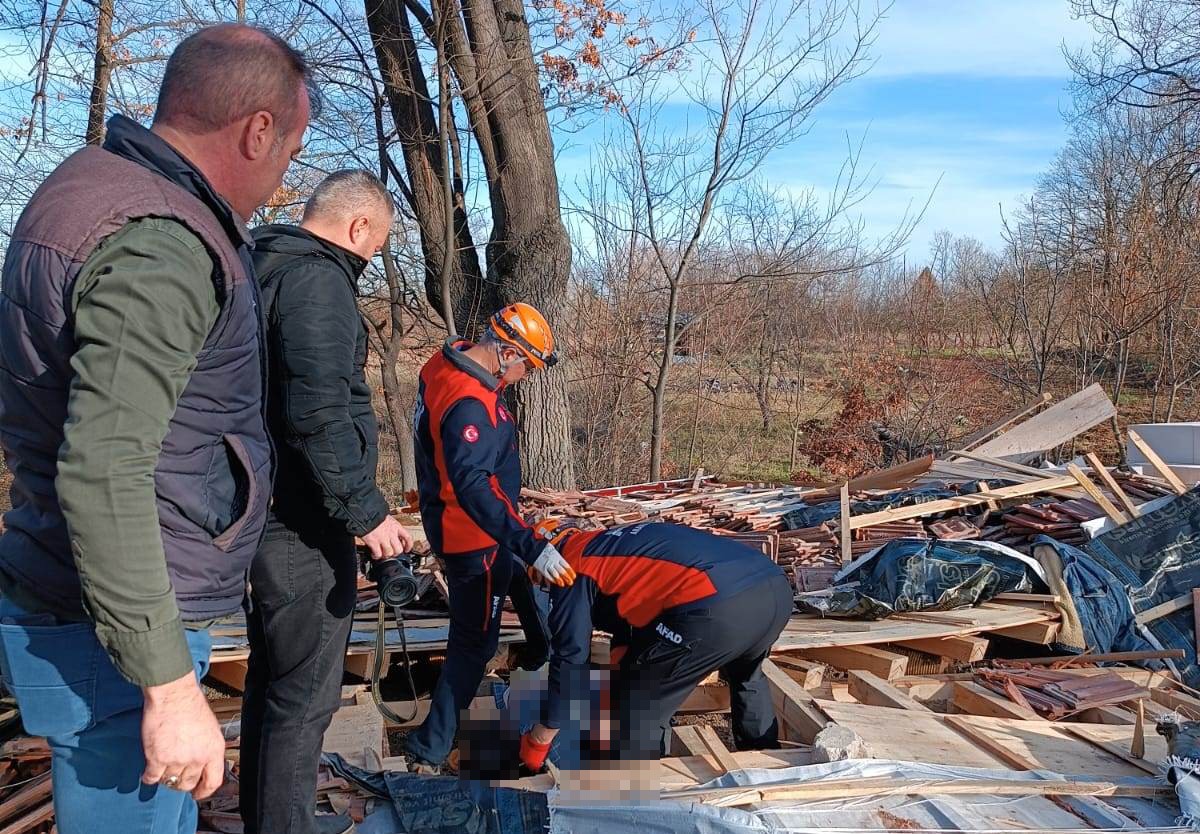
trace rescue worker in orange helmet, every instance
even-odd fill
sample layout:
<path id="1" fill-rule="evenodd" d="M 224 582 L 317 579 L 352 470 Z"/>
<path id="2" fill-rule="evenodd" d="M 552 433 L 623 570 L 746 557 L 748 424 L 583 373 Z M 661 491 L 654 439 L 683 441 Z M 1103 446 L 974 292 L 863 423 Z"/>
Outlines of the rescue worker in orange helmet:
<path id="1" fill-rule="evenodd" d="M 478 344 L 452 336 L 421 370 L 415 422 L 416 463 L 421 517 L 431 548 L 442 560 L 449 589 L 450 625 L 446 659 L 424 724 L 408 737 L 406 747 L 410 770 L 435 773 L 451 749 L 461 713 L 469 704 L 498 645 L 501 603 L 506 595 L 511 596 L 527 638 L 542 663 L 548 654 L 549 636 L 545 616 L 537 605 L 525 568 L 531 565 L 553 585 L 568 586 L 575 574 L 555 548 L 524 522 L 517 508 L 522 480 L 514 419 L 501 400 L 501 392 L 533 371 L 551 367 L 557 362 L 553 336 L 544 317 L 530 305 L 516 302 L 493 314 Z"/>

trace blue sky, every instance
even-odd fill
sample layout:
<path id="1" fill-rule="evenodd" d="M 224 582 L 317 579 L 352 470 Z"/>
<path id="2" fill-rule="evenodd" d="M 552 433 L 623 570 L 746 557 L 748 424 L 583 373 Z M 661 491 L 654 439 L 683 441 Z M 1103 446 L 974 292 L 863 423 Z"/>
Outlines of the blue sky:
<path id="1" fill-rule="evenodd" d="M 771 157 L 763 173 L 770 183 L 796 189 L 829 187 L 847 154 L 847 138 L 856 145 L 865 136 L 859 170 L 870 168 L 875 190 L 858 208 L 869 235 L 883 235 L 896 226 L 908 208 L 919 209 L 933 192 L 932 200 L 908 247 L 910 261 L 925 259 L 932 234 L 941 229 L 978 238 L 990 247 L 1001 244 L 1001 208 L 1009 212 L 1033 187 L 1067 137 L 1062 115 L 1069 105 L 1069 70 L 1061 49 L 1088 44 L 1094 33 L 1086 23 L 1072 19 L 1067 0 L 896 0 L 881 26 L 874 51 L 876 62 L 866 76 L 839 90 L 819 111 L 811 132 Z M 587 163 L 584 136 L 565 139 L 562 175 L 566 189 L 578 163 Z"/>

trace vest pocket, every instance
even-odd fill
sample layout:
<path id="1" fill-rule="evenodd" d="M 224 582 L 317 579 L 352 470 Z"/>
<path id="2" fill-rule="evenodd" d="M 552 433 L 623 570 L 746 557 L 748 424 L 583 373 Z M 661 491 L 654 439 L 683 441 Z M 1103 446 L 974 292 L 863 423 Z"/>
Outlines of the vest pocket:
<path id="1" fill-rule="evenodd" d="M 215 529 L 208 531 L 214 536 L 213 543 L 222 550 L 227 550 L 238 536 L 257 503 L 258 486 L 249 454 L 242 440 L 235 435 L 222 435 L 222 446 L 214 456 L 209 472 L 207 493 L 210 497 L 210 517 L 216 521 Z"/>

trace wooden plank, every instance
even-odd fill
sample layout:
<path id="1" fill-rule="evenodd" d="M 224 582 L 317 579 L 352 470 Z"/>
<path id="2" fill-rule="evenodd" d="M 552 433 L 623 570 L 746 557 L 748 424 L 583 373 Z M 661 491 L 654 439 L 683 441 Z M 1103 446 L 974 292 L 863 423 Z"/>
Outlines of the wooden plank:
<path id="1" fill-rule="evenodd" d="M 977 453 L 999 458 L 1008 458 L 1025 462 L 1068 442 L 1084 432 L 1116 416 L 1116 408 L 1100 384 L 1096 383 L 1057 403 L 974 448 Z"/>
<path id="2" fill-rule="evenodd" d="M 1186 492 L 1187 488 L 1173 471 L 1152 448 L 1134 429 L 1130 428 L 1127 432 L 1129 439 L 1142 454 L 1155 470 L 1170 486 L 1173 491 L 1180 495 Z"/>
<path id="3" fill-rule="evenodd" d="M 883 759 L 935 762 L 946 765 L 988 768 L 997 768 L 1002 764 L 1001 760 L 982 749 L 945 724 L 946 717 L 930 712 L 906 711 L 900 720 L 895 709 L 857 704 L 839 704 L 821 701 L 818 706 L 836 723 L 851 729 L 866 743 L 872 757 Z"/>
<path id="4" fill-rule="evenodd" d="M 698 686 L 687 698 L 677 711 L 677 714 L 692 714 L 722 712 L 730 712 L 730 698 L 728 686 L 720 686 Z"/>
<path id="5" fill-rule="evenodd" d="M 1046 471 L 1041 469 L 986 455 L 964 450 L 950 452 L 950 456 L 962 457 L 1010 473 L 1033 477 L 1039 479 L 1046 476 Z"/>
<path id="6" fill-rule="evenodd" d="M 967 464 L 943 462 L 939 461 L 932 466 L 929 473 L 930 478 L 938 480 L 953 480 L 962 481 L 1004 478 L 1023 483 L 1041 479 L 1045 476 L 1046 472 L 1041 472 L 1036 476 L 1018 473 L 992 466 L 981 465 L 973 462 Z"/>
<path id="7" fill-rule="evenodd" d="M 1192 606 L 1195 589 L 1188 593 L 1159 604 L 1136 614 L 1135 621 L 1143 625 Z"/>
<path id="8" fill-rule="evenodd" d="M 343 707 L 336 711 L 323 739 L 322 752 L 338 753 L 350 763 L 360 767 L 372 768 L 372 758 L 382 761 L 382 748 L 384 729 L 382 717 L 374 704 Z"/>
<path id="9" fill-rule="evenodd" d="M 33 779 L 29 784 L 23 786 L 0 804 L 0 820 L 7 820 L 50 799 L 52 794 L 51 773 L 48 771 Z"/>
<path id="10" fill-rule="evenodd" d="M 7 824 L 0 830 L 0 834 L 26 834 L 38 826 L 54 818 L 54 806 L 52 802 L 48 801 L 39 807 L 35 808 L 16 820 Z"/>
<path id="11" fill-rule="evenodd" d="M 965 714 L 1026 720 L 1042 720 L 1035 711 L 1001 696 L 972 681 L 959 681 L 954 684 L 953 704 Z"/>
<path id="12" fill-rule="evenodd" d="M 1068 463 L 1066 467 L 1068 472 L 1073 476 L 1093 501 L 1095 501 L 1114 523 L 1119 525 L 1127 522 L 1128 518 L 1119 510 L 1087 475 L 1073 463 Z"/>
<path id="13" fill-rule="evenodd" d="M 1132 725 L 1136 722 L 1133 714 L 1128 710 L 1118 706 L 1107 705 L 1088 708 L 1063 719 L 1070 722 L 1090 724 Z"/>
<path id="14" fill-rule="evenodd" d="M 948 637 L 898 641 L 897 644 L 905 648 L 943 657 L 962 662 L 977 662 L 985 657 L 989 643 L 986 638 L 969 636 L 952 636 Z"/>
<path id="15" fill-rule="evenodd" d="M 698 732 L 701 742 L 707 749 L 708 754 L 715 760 L 722 775 L 731 771 L 740 769 L 740 765 L 717 735 L 715 730 L 711 726 L 705 725 L 698 728 Z"/>
<path id="16" fill-rule="evenodd" d="M 1035 400 L 1003 418 L 999 421 L 970 435 L 959 444 L 963 449 L 970 449 L 981 444 L 1020 420 L 1037 411 L 1050 402 L 1052 398 L 1048 392 L 1043 392 L 1039 399 Z"/>
<path id="17" fill-rule="evenodd" d="M 816 735 L 829 721 L 809 693 L 793 680 L 769 659 L 762 663 L 762 669 L 770 687 L 775 709 L 780 722 L 792 728 L 803 742 L 810 743 Z"/>
<path id="18" fill-rule="evenodd" d="M 1159 704 L 1172 710 L 1178 711 L 1182 716 L 1191 720 L 1200 720 L 1200 700 L 1184 693 L 1160 688 L 1150 690 L 1152 700 Z"/>
<path id="19" fill-rule="evenodd" d="M 1130 751 L 1131 756 L 1138 759 L 1144 759 L 1145 753 L 1145 735 L 1144 731 L 1145 715 L 1143 704 L 1143 699 L 1137 700 L 1137 719 L 1135 725 L 1134 736 L 1132 740 Z"/>
<path id="20" fill-rule="evenodd" d="M 825 672 L 827 667 L 822 663 L 796 658 L 789 657 L 785 655 L 774 655 L 772 658 L 775 663 L 806 690 L 813 690 L 819 688 L 824 681 Z"/>
<path id="21" fill-rule="evenodd" d="M 344 671 L 358 677 L 363 680 L 368 680 L 373 663 L 375 659 L 375 653 L 373 649 L 370 653 L 347 654 L 344 664 Z M 387 659 L 385 651 L 384 668 L 385 675 L 387 671 Z"/>
<path id="22" fill-rule="evenodd" d="M 1053 613 L 1028 607 L 989 603 L 969 609 L 969 615 L 954 618 L 929 616 L 919 617 L 895 617 L 876 622 L 831 619 L 794 615 L 774 644 L 774 652 L 798 652 L 813 648 L 874 645 L 917 639 L 977 634 L 1003 628 L 1047 621 L 1055 617 Z"/>
<path id="23" fill-rule="evenodd" d="M 855 797 L 967 795 L 988 796 L 1117 796 L 1154 797 L 1167 795 L 1172 792 L 1168 786 L 1137 780 L 1009 780 L 999 779 L 905 780 L 888 777 L 799 780 L 782 784 L 777 783 L 759 788 L 740 786 L 721 788 L 693 789 L 663 792 L 662 800 L 699 802 L 720 807 L 736 807 L 766 802 L 815 802 Z"/>
<path id="24" fill-rule="evenodd" d="M 991 501 L 1025 497 L 1039 493 L 1077 486 L 1076 478 L 1069 476 L 1052 476 L 1037 481 L 989 490 L 986 495 L 968 494 L 911 506 L 894 508 L 873 513 L 859 515 L 850 517 L 850 526 L 852 530 L 887 522 L 914 518 L 986 504 Z"/>
<path id="25" fill-rule="evenodd" d="M 853 560 L 850 520 L 850 505 L 848 484 L 843 484 L 840 494 L 840 542 L 841 560 L 843 564 L 847 564 Z"/>
<path id="26" fill-rule="evenodd" d="M 206 677 L 216 681 L 239 693 L 244 691 L 248 665 L 247 660 L 231 660 L 233 661 L 215 662 L 211 663 Z"/>
<path id="27" fill-rule="evenodd" d="M 946 723 L 978 745 L 1010 766 L 1020 770 L 1036 770 L 1040 768 L 1040 763 L 1035 759 L 1017 752 L 982 730 L 956 716 L 946 716 Z"/>
<path id="28" fill-rule="evenodd" d="M 673 737 L 685 753 L 680 755 L 694 756 L 705 756 L 709 752 L 700 737 L 698 728 L 694 725 L 678 725 L 671 728 Z"/>
<path id="29" fill-rule="evenodd" d="M 1093 471 L 1109 491 L 1113 495 L 1119 500 L 1129 518 L 1133 519 L 1140 516 L 1140 511 L 1094 452 L 1088 452 L 1085 457 Z"/>
<path id="30" fill-rule="evenodd" d="M 1043 720 L 1031 721 L 961 715 L 946 717 L 946 721 L 1013 767 L 1020 769 L 1047 769 L 1055 772 L 1106 778 L 1143 776 L 1143 769 L 1108 751 L 1100 749 L 1072 734 L 1072 730 L 1096 731 L 1096 737 L 1109 739 L 1124 738 L 1126 751 L 1133 730 L 1131 726 L 1065 724 Z"/>
<path id="31" fill-rule="evenodd" d="M 933 712 L 931 710 L 885 680 L 870 672 L 859 670 L 849 672 L 849 693 L 864 704 L 921 712 Z"/>
<path id="32" fill-rule="evenodd" d="M 991 633 L 1040 645 L 1049 645 L 1057 636 L 1060 626 L 1056 620 L 997 629 L 993 629 Z"/>
<path id="33" fill-rule="evenodd" d="M 875 489 L 888 489 L 904 485 L 928 471 L 934 462 L 933 454 L 880 470 L 873 471 L 849 480 L 848 487 L 851 492 Z M 840 493 L 840 486 L 831 486 L 804 493 L 804 499 L 823 498 L 832 498 Z"/>
<path id="34" fill-rule="evenodd" d="M 842 670 L 863 670 L 868 671 L 887 681 L 891 681 L 905 674 L 908 658 L 903 655 L 869 646 L 845 646 L 806 650 L 805 654 L 812 659 Z"/>
<path id="35" fill-rule="evenodd" d="M 720 775 L 711 756 L 707 755 L 663 758 L 659 760 L 659 772 L 662 788 L 667 791 L 693 787 L 708 782 Z M 740 769 L 759 768 L 768 769 L 809 764 L 812 758 L 808 749 L 781 749 L 779 750 L 734 752 L 730 754 Z"/>
<path id="36" fill-rule="evenodd" d="M 1169 649 L 1165 650 L 1155 650 L 1101 653 L 1071 656 L 1046 656 L 1015 659 L 1009 662 L 1033 665 L 1050 665 L 1062 663 L 1078 663 L 1083 664 L 1105 662 L 1131 662 L 1155 659 L 1184 659 L 1186 652 L 1181 649 Z M 1124 670 L 1149 675 L 1156 674 L 1150 670 L 1128 669 Z M 1089 670 L 1096 673 L 1106 670 Z M 1089 671 L 1084 667 L 1078 671 Z"/>
<path id="37" fill-rule="evenodd" d="M 1144 737 L 1143 755 L 1135 756 L 1130 750 L 1133 741 L 1136 736 L 1136 725 L 1105 725 L 1064 723 L 1059 725 L 1059 729 L 1094 746 L 1140 770 L 1158 776 L 1161 772 L 1158 762 L 1165 760 L 1168 754 L 1165 740 L 1156 735 Z"/>

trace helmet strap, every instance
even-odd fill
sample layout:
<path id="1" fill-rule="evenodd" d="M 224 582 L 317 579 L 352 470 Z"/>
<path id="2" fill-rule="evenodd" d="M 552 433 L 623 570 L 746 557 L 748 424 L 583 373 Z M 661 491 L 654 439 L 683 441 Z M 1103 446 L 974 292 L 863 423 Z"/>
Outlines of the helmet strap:
<path id="1" fill-rule="evenodd" d="M 496 355 L 499 368 L 499 374 L 502 378 L 509 369 L 519 363 L 522 363 L 526 360 L 522 357 L 514 361 L 506 362 L 503 356 L 503 352 L 505 345 L 500 341 L 495 342 Z"/>

